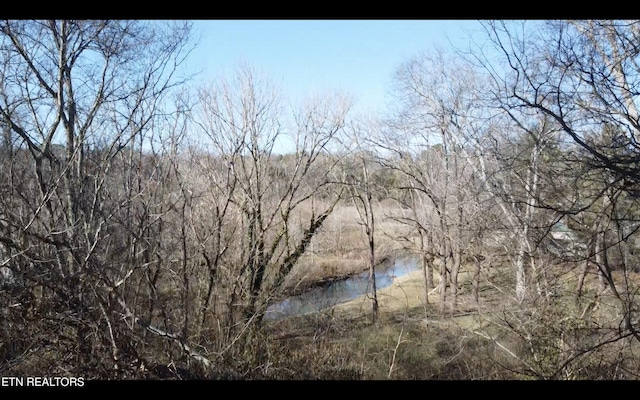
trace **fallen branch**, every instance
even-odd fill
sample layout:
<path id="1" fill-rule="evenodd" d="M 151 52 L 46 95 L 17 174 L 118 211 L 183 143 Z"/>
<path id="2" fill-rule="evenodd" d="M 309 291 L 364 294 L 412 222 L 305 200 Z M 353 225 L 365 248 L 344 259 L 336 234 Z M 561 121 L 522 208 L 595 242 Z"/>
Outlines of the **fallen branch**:
<path id="1" fill-rule="evenodd" d="M 179 345 L 187 355 L 203 365 L 207 369 L 211 369 L 211 361 L 205 356 L 184 342 L 181 338 L 174 334 L 163 330 L 147 323 L 136 316 L 131 312 L 124 301 L 119 298 L 118 301 L 125 311 L 126 317 L 132 319 L 135 323 L 156 335 L 170 339 Z"/>
<path id="2" fill-rule="evenodd" d="M 398 337 L 398 340 L 396 346 L 393 351 L 393 354 L 388 374 L 388 378 L 392 378 L 391 377 L 395 364 L 396 355 L 399 347 L 402 342 L 401 340 L 403 333 L 404 327 L 402 327 L 401 331 Z"/>

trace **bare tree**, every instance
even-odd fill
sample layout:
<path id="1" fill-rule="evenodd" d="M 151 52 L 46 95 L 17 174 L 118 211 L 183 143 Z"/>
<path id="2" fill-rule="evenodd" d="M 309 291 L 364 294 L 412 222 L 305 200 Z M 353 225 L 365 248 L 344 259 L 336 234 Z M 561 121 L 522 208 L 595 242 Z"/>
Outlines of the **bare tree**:
<path id="1" fill-rule="evenodd" d="M 634 96 L 638 83 L 636 64 L 639 52 L 635 43 L 639 33 L 639 21 L 584 20 L 580 21 L 559 21 L 515 22 L 491 21 L 484 23 L 488 40 L 496 54 L 504 61 L 506 68 L 499 68 L 486 57 L 477 52 L 476 60 L 490 73 L 496 88 L 503 88 L 498 97 L 505 110 L 524 109 L 543 114 L 557 125 L 567 137 L 580 149 L 583 158 L 592 168 L 607 171 L 608 178 L 602 181 L 601 196 L 607 196 L 609 205 L 603 204 L 608 209 L 614 199 L 606 193 L 622 190 L 632 194 L 638 180 L 637 159 L 638 112 Z M 612 290 L 622 306 L 625 326 L 633 336 L 639 337 L 632 323 L 633 304 L 613 286 Z M 577 201 L 557 208 L 561 212 L 576 214 L 584 211 L 590 205 Z M 603 132 L 606 126 L 615 127 L 615 140 L 606 143 L 598 140 L 594 133 Z M 597 230 L 601 233 L 596 242 L 606 247 L 602 234 L 602 228 L 614 235 L 616 228 L 604 222 Z M 602 263 L 606 264 L 607 251 L 600 247 L 596 253 L 603 255 Z M 630 291 L 629 282 L 625 280 L 623 293 Z M 634 234 L 632 228 L 628 234 L 620 235 L 628 239 Z M 605 267 L 600 269 L 604 276 L 609 275 Z M 631 220 L 622 225 L 630 226 Z"/>
<path id="2" fill-rule="evenodd" d="M 366 159 L 362 156 L 361 160 L 362 176 L 362 182 L 353 182 L 350 186 L 352 194 L 352 199 L 358 213 L 362 227 L 366 237 L 368 252 L 369 278 L 369 286 L 368 295 L 372 302 L 372 322 L 376 323 L 378 319 L 378 305 L 375 272 L 374 268 L 376 264 L 375 247 L 375 224 L 376 218 L 373 209 L 372 191 L 370 179 L 370 174 Z"/>
<path id="3" fill-rule="evenodd" d="M 19 280 L 9 290 L 24 296 L 17 309 L 5 298 L 1 304 L 13 326 L 6 339 L 21 344 L 23 358 L 16 354 L 3 358 L 3 369 L 24 367 L 53 348 L 56 359 L 51 365 L 59 371 L 93 371 L 127 369 L 136 358 L 135 349 L 140 327 L 156 332 L 133 312 L 124 287 L 136 267 L 126 262 L 127 231 L 117 232 L 116 214 L 129 207 L 140 192 L 117 193 L 112 174 L 127 145 L 133 151 L 137 139 L 141 144 L 151 122 L 156 117 L 165 96 L 181 80 L 174 74 L 189 49 L 190 24 L 134 21 L 43 21 L 9 20 L 0 23 L 2 95 L 0 101 L 0 118 L 11 147 L 6 150 L 13 154 L 1 178 L 9 191 L 0 214 L 0 237 L 2 262 Z M 31 317 L 21 320 L 19 313 L 28 313 Z"/>
<path id="4" fill-rule="evenodd" d="M 332 185 L 338 180 L 333 176 L 337 160 L 328 151 L 343 128 L 349 105 L 343 98 L 315 97 L 288 113 L 275 87 L 250 66 L 240 65 L 231 79 L 221 79 L 212 86 L 201 91 L 196 121 L 206 138 L 207 151 L 202 156 L 204 168 L 211 180 L 203 182 L 206 191 L 210 191 L 215 209 L 207 236 L 212 236 L 212 244 L 206 244 L 201 233 L 202 252 L 209 275 L 203 322 L 210 316 L 217 319 L 226 331 L 227 343 L 232 343 L 260 325 L 269 304 L 279 297 L 291 272 L 342 196 L 341 186 Z M 280 157 L 279 152 L 288 153 Z M 216 292 L 217 300 L 212 297 Z"/>
<path id="5" fill-rule="evenodd" d="M 432 241 L 434 227 L 439 244 L 440 280 L 440 300 L 443 308 L 446 300 L 446 290 L 450 283 L 452 309 L 457 308 L 458 286 L 458 276 L 464 259 L 471 255 L 464 254 L 472 235 L 466 209 L 477 200 L 469 197 L 475 190 L 468 185 L 473 181 L 468 164 L 465 160 L 464 141 L 460 140 L 460 130 L 468 128 L 462 119 L 470 106 L 468 98 L 472 90 L 462 80 L 446 79 L 450 70 L 460 73 L 466 70 L 458 67 L 440 51 L 431 57 L 424 54 L 408 61 L 399 67 L 395 76 L 395 92 L 401 106 L 395 119 L 390 121 L 389 133 L 384 142 L 392 144 L 403 163 L 393 163 L 410 179 L 406 188 L 414 193 L 412 203 L 421 197 L 427 198 L 437 216 L 437 223 L 430 226 L 415 220 L 422 237 Z M 420 150 L 406 150 L 408 141 L 411 148 Z"/>
<path id="6" fill-rule="evenodd" d="M 352 149 L 349 156 L 353 164 L 345 168 L 346 176 L 344 180 L 348 186 L 353 204 L 357 211 L 366 240 L 368 253 L 368 291 L 367 295 L 372 301 L 372 324 L 378 323 L 378 304 L 375 268 L 377 263 L 376 256 L 376 213 L 374 209 L 374 195 L 376 191 L 372 177 L 371 164 L 376 163 L 378 158 L 375 154 L 375 148 L 369 146 L 370 142 L 371 129 L 375 129 L 375 122 L 370 120 L 365 123 L 357 124 L 352 128 L 351 137 L 353 144 Z"/>

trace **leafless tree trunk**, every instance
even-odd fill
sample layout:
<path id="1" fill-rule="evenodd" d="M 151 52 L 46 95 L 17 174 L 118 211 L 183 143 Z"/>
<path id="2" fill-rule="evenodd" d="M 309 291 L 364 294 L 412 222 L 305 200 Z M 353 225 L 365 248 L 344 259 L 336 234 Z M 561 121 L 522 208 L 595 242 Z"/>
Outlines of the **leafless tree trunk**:
<path id="1" fill-rule="evenodd" d="M 0 240 L 4 265 L 23 279 L 15 289 L 32 298 L 20 306 L 33 316 L 28 320 L 15 320 L 13 340 L 28 340 L 36 357 L 53 350 L 56 370 L 70 372 L 67 365 L 73 357 L 72 364 L 92 374 L 112 374 L 131 369 L 139 355 L 141 331 L 133 320 L 141 321 L 134 296 L 128 287 L 138 274 L 137 263 L 129 264 L 132 245 L 140 239 L 128 221 L 119 220 L 122 211 L 131 207 L 141 192 L 134 192 L 126 179 L 128 169 L 120 170 L 121 176 L 115 176 L 127 147 L 132 151 L 138 138 L 142 143 L 166 96 L 179 81 L 173 75 L 188 50 L 190 24 L 132 21 L 12 20 L 0 22 L 2 97 L 0 101 L 0 121 L 14 154 L 7 177 L 12 191 L 0 215 Z M 14 182 L 19 175 L 23 183 Z"/>
<path id="2" fill-rule="evenodd" d="M 368 253 L 369 279 L 369 288 L 368 295 L 372 302 L 372 323 L 375 324 L 378 320 L 378 305 L 376 281 L 375 270 L 376 261 L 375 250 L 375 214 L 373 210 L 372 190 L 369 175 L 369 171 L 366 160 L 363 156 L 360 160 L 362 165 L 362 182 L 354 182 L 351 184 L 352 200 L 360 218 L 360 222 L 366 237 Z"/>
<path id="3" fill-rule="evenodd" d="M 299 109 L 285 110 L 276 88 L 248 65 L 240 65 L 232 79 L 222 79 L 214 85 L 201 90 L 195 121 L 206 138 L 205 169 L 213 181 L 202 183 L 210 192 L 215 205 L 215 219 L 210 230 L 214 246 L 203 244 L 202 254 L 209 273 L 205 299 L 206 313 L 217 319 L 227 332 L 227 343 L 232 343 L 260 325 L 268 306 L 280 296 L 291 272 L 342 196 L 343 189 L 334 173 L 339 160 L 328 152 L 334 140 L 341 134 L 350 105 L 343 98 L 313 97 Z M 276 153 L 285 145 L 293 148 L 292 152 L 281 156 Z M 203 326 L 208 318 L 203 316 Z M 214 301 L 213 293 L 219 298 Z"/>

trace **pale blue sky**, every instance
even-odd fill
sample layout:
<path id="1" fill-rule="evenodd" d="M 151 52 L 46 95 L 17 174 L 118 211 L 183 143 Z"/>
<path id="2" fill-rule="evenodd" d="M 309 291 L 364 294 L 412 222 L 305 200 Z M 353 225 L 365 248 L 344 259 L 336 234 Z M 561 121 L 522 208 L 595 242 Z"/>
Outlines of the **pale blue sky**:
<path id="1" fill-rule="evenodd" d="M 459 47 L 467 47 L 468 33 L 479 28 L 479 23 L 474 20 L 195 20 L 194 25 L 197 35 L 202 35 L 199 46 L 190 57 L 189 68 L 203 70 L 200 78 L 205 80 L 230 72 L 239 62 L 247 62 L 265 73 L 276 82 L 281 82 L 285 95 L 297 98 L 311 91 L 338 90 L 350 93 L 357 102 L 356 110 L 379 110 L 384 106 L 394 70 L 405 60 L 435 46 L 450 47 L 450 42 Z"/>

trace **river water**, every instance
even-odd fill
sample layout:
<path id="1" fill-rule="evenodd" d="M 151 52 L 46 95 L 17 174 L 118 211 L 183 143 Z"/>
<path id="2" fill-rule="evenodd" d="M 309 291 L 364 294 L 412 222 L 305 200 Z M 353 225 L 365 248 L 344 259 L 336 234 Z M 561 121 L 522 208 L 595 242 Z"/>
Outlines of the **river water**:
<path id="1" fill-rule="evenodd" d="M 302 315 L 315 312 L 349 301 L 366 294 L 368 290 L 369 270 L 357 275 L 352 276 L 343 280 L 337 281 L 322 287 L 315 287 L 299 295 L 287 298 L 282 301 L 270 305 L 267 309 L 264 320 L 276 320 L 292 316 Z M 420 268 L 419 264 L 415 258 L 397 258 L 391 265 L 375 268 L 376 286 L 378 290 L 390 286 L 394 279 Z"/>

